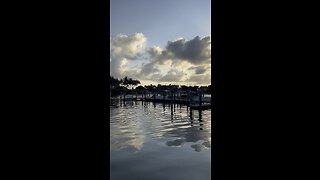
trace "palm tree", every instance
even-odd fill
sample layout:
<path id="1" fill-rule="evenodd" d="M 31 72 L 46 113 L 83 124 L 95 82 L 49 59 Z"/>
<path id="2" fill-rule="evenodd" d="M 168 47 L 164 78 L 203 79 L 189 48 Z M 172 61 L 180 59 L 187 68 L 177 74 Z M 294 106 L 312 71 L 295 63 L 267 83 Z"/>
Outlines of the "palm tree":
<path id="1" fill-rule="evenodd" d="M 139 80 L 135 80 L 131 78 L 128 78 L 126 75 L 126 77 L 120 80 L 120 83 L 127 88 L 129 87 L 129 89 L 133 89 L 133 87 L 138 86 L 136 85 L 141 84 Z"/>

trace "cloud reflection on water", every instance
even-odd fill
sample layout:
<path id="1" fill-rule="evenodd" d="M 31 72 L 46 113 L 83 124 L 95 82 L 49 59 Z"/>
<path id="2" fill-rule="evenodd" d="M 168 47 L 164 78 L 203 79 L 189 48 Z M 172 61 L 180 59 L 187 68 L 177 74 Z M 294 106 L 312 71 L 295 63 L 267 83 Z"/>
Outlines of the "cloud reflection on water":
<path id="1" fill-rule="evenodd" d="M 144 146 L 147 141 L 157 141 L 154 139 L 170 139 L 165 142 L 165 145 L 169 147 L 180 147 L 186 143 L 192 143 L 190 146 L 194 151 L 199 152 L 205 149 L 211 148 L 211 111 L 187 110 L 186 106 L 177 106 L 166 104 L 157 105 L 151 102 L 127 102 L 125 105 L 117 103 L 118 108 L 112 107 L 110 112 L 111 120 L 110 125 L 111 123 L 111 151 L 118 151 L 125 148 L 133 148 L 137 151 L 140 151 Z"/>

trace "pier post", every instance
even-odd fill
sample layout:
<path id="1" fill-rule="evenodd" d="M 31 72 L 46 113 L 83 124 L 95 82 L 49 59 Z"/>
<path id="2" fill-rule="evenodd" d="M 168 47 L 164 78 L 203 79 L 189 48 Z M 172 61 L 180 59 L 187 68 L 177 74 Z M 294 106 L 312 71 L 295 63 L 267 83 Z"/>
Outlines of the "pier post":
<path id="1" fill-rule="evenodd" d="M 176 92 L 174 92 L 174 111 L 175 113 L 175 109 L 177 105 L 176 98 Z"/>
<path id="2" fill-rule="evenodd" d="M 181 91 L 178 91 L 179 98 L 180 110 L 181 108 Z"/>
<path id="3" fill-rule="evenodd" d="M 162 95 L 162 102 L 164 111 L 165 111 L 165 107 L 164 96 L 164 92 L 163 90 L 160 94 Z"/>
<path id="4" fill-rule="evenodd" d="M 187 92 L 187 104 L 189 107 L 190 103 L 190 95 L 188 90 Z"/>
<path id="5" fill-rule="evenodd" d="M 190 122 L 193 123 L 193 113 L 191 108 L 190 111 L 190 115 L 189 116 L 192 121 Z"/>
<path id="6" fill-rule="evenodd" d="M 193 103 L 193 99 L 192 92 L 190 93 L 189 91 L 189 105 Z"/>
<path id="7" fill-rule="evenodd" d="M 163 94 L 163 104 L 165 101 L 165 91 L 161 94 Z"/>
<path id="8" fill-rule="evenodd" d="M 173 109 L 173 105 L 171 103 L 171 119 L 173 123 L 173 114 L 174 116 Z"/>
<path id="9" fill-rule="evenodd" d="M 136 89 L 135 88 L 136 100 L 138 100 L 138 94 Z"/>
<path id="10" fill-rule="evenodd" d="M 199 90 L 199 104 L 200 108 L 202 104 L 202 94 L 200 88 Z"/>
<path id="11" fill-rule="evenodd" d="M 179 98 L 180 108 L 181 110 L 181 91 L 179 91 Z"/>
<path id="12" fill-rule="evenodd" d="M 188 109 L 191 103 L 190 102 L 191 100 L 190 95 L 191 97 L 190 92 L 188 89 L 187 94 L 187 112 L 188 110 Z"/>
<path id="13" fill-rule="evenodd" d="M 142 102 L 144 97 L 144 92 L 143 90 L 141 95 L 142 97 Z"/>

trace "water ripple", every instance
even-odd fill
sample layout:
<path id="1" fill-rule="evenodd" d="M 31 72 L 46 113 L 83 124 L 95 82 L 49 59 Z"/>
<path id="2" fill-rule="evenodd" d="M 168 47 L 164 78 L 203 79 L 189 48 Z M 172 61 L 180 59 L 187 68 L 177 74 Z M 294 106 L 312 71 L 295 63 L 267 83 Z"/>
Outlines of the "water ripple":
<path id="1" fill-rule="evenodd" d="M 111 150 L 116 151 L 127 148 L 135 149 L 137 151 L 143 149 L 145 143 L 152 143 L 174 137 L 177 139 L 175 140 L 166 142 L 167 147 L 173 144 L 185 142 L 194 142 L 203 141 L 204 145 L 199 144 L 190 146 L 194 151 L 199 152 L 206 148 L 211 148 L 211 110 L 202 111 L 196 110 L 191 111 L 185 106 L 175 106 L 168 104 L 164 105 L 160 103 L 155 104 L 151 102 L 127 102 L 113 101 L 112 104 L 115 105 L 110 107 L 111 145 Z"/>

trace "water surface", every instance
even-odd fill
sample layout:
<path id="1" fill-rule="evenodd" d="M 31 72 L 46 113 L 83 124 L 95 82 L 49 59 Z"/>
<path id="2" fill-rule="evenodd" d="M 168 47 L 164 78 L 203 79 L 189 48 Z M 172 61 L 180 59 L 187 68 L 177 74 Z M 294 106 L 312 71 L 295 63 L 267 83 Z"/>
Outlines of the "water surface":
<path id="1" fill-rule="evenodd" d="M 117 100 L 112 100 L 110 108 L 110 142 L 110 172 L 111 180 L 205 180 L 209 180 L 211 175 L 211 110 L 207 110 L 203 111 L 195 110 L 190 111 L 185 105 L 178 105 L 136 101 L 128 101 L 124 103 Z"/>

